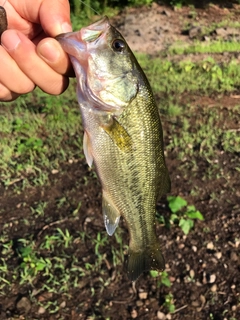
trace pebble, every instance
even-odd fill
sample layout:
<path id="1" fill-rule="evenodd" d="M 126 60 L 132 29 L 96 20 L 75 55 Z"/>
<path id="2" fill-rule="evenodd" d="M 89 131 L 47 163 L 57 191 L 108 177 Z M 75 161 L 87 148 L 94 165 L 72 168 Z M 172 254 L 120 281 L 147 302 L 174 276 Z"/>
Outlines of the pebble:
<path id="1" fill-rule="evenodd" d="M 204 295 L 200 295 L 200 299 L 202 303 L 203 306 L 206 302 L 206 299 Z"/>
<path id="2" fill-rule="evenodd" d="M 215 33 L 219 36 L 223 37 L 227 35 L 228 34 L 226 30 L 227 29 L 225 29 L 221 27 L 222 28 L 217 28 L 215 29 Z"/>
<path id="3" fill-rule="evenodd" d="M 195 274 L 194 270 L 192 268 L 189 273 L 190 277 L 193 278 L 194 278 Z"/>
<path id="4" fill-rule="evenodd" d="M 143 300 L 147 299 L 148 293 L 146 292 L 141 292 L 139 293 L 139 297 L 142 301 Z"/>
<path id="5" fill-rule="evenodd" d="M 191 39 L 201 35 L 202 31 L 201 27 L 195 27 L 191 28 L 188 32 L 189 34 L 189 38 Z"/>
<path id="6" fill-rule="evenodd" d="M 197 247 L 196 246 L 192 246 L 192 250 L 195 252 L 197 252 Z"/>
<path id="7" fill-rule="evenodd" d="M 63 309 L 64 308 L 66 307 L 66 301 L 63 301 L 60 305 L 59 307 Z"/>
<path id="8" fill-rule="evenodd" d="M 221 259 L 222 255 L 222 253 L 221 252 L 216 252 L 214 255 L 217 259 Z"/>
<path id="9" fill-rule="evenodd" d="M 217 290 L 217 285 L 215 283 L 211 288 L 212 293 L 213 292 L 216 292 Z"/>
<path id="10" fill-rule="evenodd" d="M 31 304 L 29 300 L 25 297 L 23 297 L 18 301 L 16 306 L 18 310 L 22 313 L 27 313 L 29 312 L 31 308 Z"/>
<path id="11" fill-rule="evenodd" d="M 132 309 L 131 316 L 133 319 L 137 318 L 138 314 L 136 310 L 134 309 L 133 311 Z"/>
<path id="12" fill-rule="evenodd" d="M 190 265 L 188 264 L 186 264 L 186 270 L 189 271 L 190 269 Z"/>
<path id="13" fill-rule="evenodd" d="M 163 312 L 159 311 L 157 313 L 157 319 L 161 320 L 165 320 L 166 318 L 166 316 Z"/>
<path id="14" fill-rule="evenodd" d="M 179 250 L 180 249 L 182 249 L 186 246 L 182 243 L 178 245 Z"/>
<path id="15" fill-rule="evenodd" d="M 214 249 L 214 246 L 213 242 L 209 242 L 207 245 L 207 249 L 212 250 Z"/>
<path id="16" fill-rule="evenodd" d="M 194 307 L 199 307 L 201 305 L 200 301 L 194 301 L 190 304 Z"/>
<path id="17" fill-rule="evenodd" d="M 209 276 L 209 281 L 207 282 L 211 283 L 214 283 L 216 280 L 216 276 L 217 275 L 213 274 Z"/>
<path id="18" fill-rule="evenodd" d="M 144 304 L 143 303 L 141 300 L 137 300 L 136 303 L 137 306 L 140 307 Z"/>
<path id="19" fill-rule="evenodd" d="M 39 306 L 38 313 L 39 314 L 43 314 L 47 311 L 46 310 L 45 308 L 41 306 L 40 308 Z"/>
<path id="20" fill-rule="evenodd" d="M 235 245 L 237 249 L 240 243 L 240 240 L 236 240 Z M 240 60 L 240 56 L 239 54 L 239 58 Z"/>
<path id="21" fill-rule="evenodd" d="M 233 250 L 230 255 L 230 259 L 233 261 L 237 261 L 238 260 L 238 256 L 237 255 Z"/>

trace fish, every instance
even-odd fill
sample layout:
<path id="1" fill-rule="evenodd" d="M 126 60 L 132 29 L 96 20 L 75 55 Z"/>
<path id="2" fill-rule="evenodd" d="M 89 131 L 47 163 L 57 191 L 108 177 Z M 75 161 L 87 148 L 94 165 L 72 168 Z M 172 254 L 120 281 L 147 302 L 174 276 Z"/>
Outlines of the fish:
<path id="1" fill-rule="evenodd" d="M 62 34 L 56 37 L 63 49 L 69 56 L 77 78 L 77 95 L 81 113 L 84 131 L 83 146 L 86 161 L 90 167 L 94 164 L 102 189 L 102 209 L 104 222 L 108 235 L 113 235 L 122 216 L 126 222 L 130 237 L 128 253 L 127 272 L 130 281 L 136 281 L 142 273 L 153 269 L 163 271 L 165 264 L 156 232 L 156 203 L 163 194 L 169 192 L 171 184 L 164 157 L 163 142 L 163 132 L 159 112 L 149 83 L 144 73 L 124 38 L 110 23 L 107 16 L 100 20 L 78 31 Z"/>

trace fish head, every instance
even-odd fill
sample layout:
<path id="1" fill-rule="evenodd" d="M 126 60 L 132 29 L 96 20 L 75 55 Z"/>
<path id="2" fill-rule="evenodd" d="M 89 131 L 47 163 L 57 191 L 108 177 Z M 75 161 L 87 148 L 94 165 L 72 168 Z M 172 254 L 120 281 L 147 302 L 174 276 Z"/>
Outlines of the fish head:
<path id="1" fill-rule="evenodd" d="M 79 101 L 92 101 L 95 108 L 106 111 L 110 111 L 114 113 L 118 113 L 134 99 L 138 92 L 139 74 L 136 60 L 126 42 L 122 36 L 109 22 L 108 17 L 104 18 L 87 27 L 82 28 L 80 31 L 63 34 L 56 37 L 64 50 L 68 53 L 74 68 L 78 83 L 78 95 Z"/>

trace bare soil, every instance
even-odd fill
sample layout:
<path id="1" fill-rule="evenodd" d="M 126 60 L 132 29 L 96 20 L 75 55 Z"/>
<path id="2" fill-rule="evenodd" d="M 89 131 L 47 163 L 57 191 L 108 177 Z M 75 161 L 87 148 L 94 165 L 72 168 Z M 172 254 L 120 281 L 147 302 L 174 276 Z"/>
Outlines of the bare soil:
<path id="1" fill-rule="evenodd" d="M 0 295 L 0 319 L 89 319 L 94 313 L 96 319 L 143 319 L 204 320 L 208 319 L 221 320 L 240 319 L 240 259 L 239 255 L 240 205 L 240 184 L 239 173 L 234 168 L 234 163 L 227 153 L 221 153 L 215 156 L 226 174 L 224 179 L 217 176 L 209 180 L 203 180 L 204 174 L 209 167 L 209 162 L 199 159 L 197 172 L 184 172 L 181 168 L 181 162 L 188 162 L 188 158 L 178 160 L 176 150 L 167 153 L 167 162 L 172 182 L 172 195 L 180 195 L 204 214 L 205 221 L 196 223 L 194 230 L 186 237 L 178 226 L 169 228 L 159 224 L 157 229 L 166 263 L 166 270 L 169 274 L 172 285 L 170 289 L 164 286 L 158 287 L 156 279 L 145 273 L 137 282 L 135 291 L 126 275 L 124 267 L 113 267 L 111 248 L 105 245 L 100 249 L 105 258 L 101 266 L 101 272 L 93 272 L 89 278 L 79 280 L 79 287 L 71 289 L 68 297 L 48 292 L 38 292 L 44 282 L 44 278 L 39 278 L 34 285 L 34 297 L 40 302 L 55 301 L 62 306 L 56 314 L 50 314 L 47 309 L 42 315 L 39 307 L 29 298 L 33 289 L 31 285 L 15 285 L 13 289 Z M 96 258 L 91 240 L 96 237 L 98 232 L 104 230 L 101 208 L 101 188 L 94 175 L 88 168 L 84 159 L 63 164 L 58 173 L 51 175 L 51 185 L 29 189 L 19 195 L 13 191 L 13 186 L 7 189 L 0 185 L 0 202 L 5 214 L 0 217 L 0 229 L 7 221 L 14 246 L 18 246 L 18 239 L 32 237 L 38 244 L 47 234 L 52 235 L 56 227 L 69 230 L 72 235 L 84 230 L 89 236 L 84 242 L 74 244 L 68 251 L 69 257 L 74 256 L 80 261 L 92 261 Z M 113 21 L 124 35 L 133 50 L 156 55 L 177 40 L 192 42 L 195 37 L 200 37 L 201 42 L 206 40 L 201 32 L 192 36 L 190 31 L 196 22 L 200 27 L 220 21 L 228 16 L 233 20 L 239 21 L 240 6 L 229 8 L 214 6 L 204 9 L 198 9 L 184 8 L 174 11 L 170 8 L 155 4 L 150 8 L 126 10 Z M 183 100 L 189 101 L 199 107 L 198 112 L 200 116 L 202 109 L 222 102 L 229 107 L 240 103 L 240 96 L 236 93 L 235 97 L 223 94 L 220 102 L 218 97 L 182 96 Z M 45 215 L 34 218 L 29 208 L 41 200 L 49 202 Z M 164 297 L 169 291 L 173 294 L 176 311 L 170 315 L 164 303 Z M 171 214 L 164 197 L 158 204 L 157 210 L 168 219 Z M 171 123 L 164 122 L 165 144 L 167 145 L 171 132 Z M 80 200 L 82 204 L 78 216 L 69 220 L 69 215 Z M 128 234 L 124 221 L 120 222 L 124 244 L 128 244 Z M 18 267 L 20 262 L 17 256 L 9 262 L 12 268 Z M 64 196 L 67 200 L 67 204 L 61 207 L 57 207 L 58 200 Z M 111 283 L 104 288 L 99 273 L 104 281 L 111 277 Z M 214 38 L 219 37 L 214 29 L 207 37 Z M 112 236 L 109 243 L 114 246 L 120 246 Z M 222 37 L 231 37 L 232 31 L 228 30 Z M 192 193 L 193 189 L 200 190 L 196 198 Z M 219 55 L 219 59 L 226 59 L 226 55 Z M 29 223 L 25 225 L 24 220 L 28 219 Z M 203 59 L 200 54 L 197 59 Z"/>

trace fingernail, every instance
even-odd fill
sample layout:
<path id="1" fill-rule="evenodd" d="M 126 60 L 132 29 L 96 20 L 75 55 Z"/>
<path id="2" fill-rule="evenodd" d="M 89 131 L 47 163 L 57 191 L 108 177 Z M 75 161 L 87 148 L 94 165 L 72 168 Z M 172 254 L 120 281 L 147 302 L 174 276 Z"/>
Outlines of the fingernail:
<path id="1" fill-rule="evenodd" d="M 62 29 L 63 34 L 64 33 L 71 32 L 72 31 L 72 27 L 69 23 L 65 22 L 61 25 Z"/>
<path id="2" fill-rule="evenodd" d="M 52 63 L 56 62 L 59 59 L 60 55 L 59 49 L 52 41 L 50 42 L 45 42 L 38 47 L 38 53 L 46 60 L 47 60 Z"/>
<path id="3" fill-rule="evenodd" d="M 8 31 L 4 33 L 1 40 L 2 40 L 2 46 L 8 51 L 12 51 L 16 49 L 20 42 L 21 41 L 16 31 L 10 30 L 8 30 Z"/>

